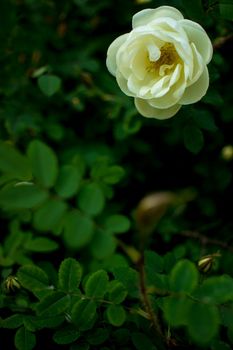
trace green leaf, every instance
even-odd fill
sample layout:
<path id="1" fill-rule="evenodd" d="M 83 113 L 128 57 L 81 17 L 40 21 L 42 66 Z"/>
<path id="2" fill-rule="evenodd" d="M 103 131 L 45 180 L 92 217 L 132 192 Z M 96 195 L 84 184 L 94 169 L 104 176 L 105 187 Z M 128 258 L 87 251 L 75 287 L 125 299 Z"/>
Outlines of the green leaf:
<path id="1" fill-rule="evenodd" d="M 53 229 L 56 225 L 60 223 L 67 209 L 67 204 L 59 199 L 50 198 L 45 202 L 35 211 L 33 219 L 33 224 L 36 229 L 40 231 L 49 231 Z"/>
<path id="2" fill-rule="evenodd" d="M 76 166 L 72 165 L 65 165 L 60 169 L 55 187 L 55 189 L 59 196 L 63 198 L 69 198 L 75 195 L 77 192 L 79 188 L 81 181 L 82 177 L 82 173 L 80 173 Z"/>
<path id="3" fill-rule="evenodd" d="M 222 305 L 220 309 L 220 313 L 222 321 L 222 324 L 227 327 L 232 327 L 233 323 L 233 304 L 229 304 L 231 305 Z"/>
<path id="4" fill-rule="evenodd" d="M 24 323 L 26 328 L 28 328 L 28 330 L 39 330 L 45 328 L 53 328 L 57 327 L 64 322 L 65 319 L 64 315 L 60 316 L 61 315 L 57 315 L 47 316 L 48 315 L 40 316 L 33 316 L 29 315 L 31 316 L 24 317 Z"/>
<path id="5" fill-rule="evenodd" d="M 83 247 L 88 244 L 91 240 L 94 232 L 94 225 L 91 219 L 86 216 L 75 210 L 67 214 L 65 219 L 64 228 L 64 239 L 67 246 L 72 249 L 78 249 Z"/>
<path id="6" fill-rule="evenodd" d="M 47 316 L 45 317 L 63 314 L 66 311 L 70 304 L 70 299 L 69 295 L 66 295 L 62 292 L 57 291 L 44 297 L 36 307 L 37 314 L 40 316 Z"/>
<path id="7" fill-rule="evenodd" d="M 66 258 L 68 259 L 63 260 L 59 268 L 58 276 L 59 280 L 58 282 L 59 284 L 59 289 L 60 289 L 66 293 L 71 293 L 77 291 L 81 280 L 82 270 L 80 264 L 75 259 L 71 258 Z"/>
<path id="8" fill-rule="evenodd" d="M 227 3 L 220 3 L 219 5 L 220 13 L 221 17 L 227 20 L 229 20 L 233 21 L 233 4 Z"/>
<path id="9" fill-rule="evenodd" d="M 212 342 L 211 345 L 211 350 L 230 350 L 233 348 L 224 342 L 219 340 L 216 340 Z"/>
<path id="10" fill-rule="evenodd" d="M 191 2 L 187 2 L 186 0 L 182 0 L 182 4 L 185 10 L 185 11 L 190 18 L 191 19 L 200 20 L 204 20 L 205 16 L 205 13 L 203 8 L 202 1 L 200 0 L 194 0 Z"/>
<path id="11" fill-rule="evenodd" d="M 203 134 L 201 130 L 195 126 L 194 126 L 186 125 L 183 130 L 184 144 L 187 149 L 188 150 L 193 153 L 196 154 L 200 152 L 204 145 L 204 139 Z"/>
<path id="12" fill-rule="evenodd" d="M 205 110 L 192 110 L 192 114 L 193 122 L 196 123 L 199 128 L 213 132 L 217 131 L 218 129 L 215 123 L 214 117 L 213 116 L 209 111 Z"/>
<path id="13" fill-rule="evenodd" d="M 30 350 L 34 348 L 36 344 L 36 339 L 35 335 L 23 327 L 22 327 L 18 329 L 15 335 L 15 345 L 16 349 L 21 350 Z"/>
<path id="14" fill-rule="evenodd" d="M 91 242 L 90 248 L 93 256 L 98 259 L 104 259 L 112 255 L 114 252 L 116 248 L 117 244 L 115 239 L 112 234 L 106 231 L 96 230 L 95 234 L 92 241 Z"/>
<path id="15" fill-rule="evenodd" d="M 4 142 L 0 141 L 0 170 L 5 173 L 11 175 L 12 178 L 20 180 L 30 180 L 31 178 L 31 172 L 30 165 L 27 158 L 24 156 L 9 144 Z"/>
<path id="16" fill-rule="evenodd" d="M 97 298 L 103 298 L 106 292 L 109 278 L 108 279 L 108 275 L 105 270 L 100 270 L 91 274 L 88 278 L 85 284 L 85 292 L 88 297 Z"/>
<path id="17" fill-rule="evenodd" d="M 188 314 L 187 323 L 188 331 L 191 337 L 196 343 L 201 345 L 209 343 L 215 336 L 218 332 L 219 324 L 220 323 L 218 310 L 216 306 L 212 306 L 207 304 L 199 303 L 193 303 L 190 308 Z"/>
<path id="18" fill-rule="evenodd" d="M 174 327 L 184 325 L 187 323 L 187 317 L 190 305 L 191 305 L 191 300 L 185 297 L 180 297 L 170 296 L 166 298 L 165 297 L 164 302 L 163 310 L 166 319 L 169 324 Z"/>
<path id="19" fill-rule="evenodd" d="M 52 149 L 42 142 L 38 140 L 33 140 L 29 145 L 27 152 L 31 165 L 33 174 L 40 184 L 46 188 L 52 187 L 55 183 L 57 177 L 58 169 L 57 159 L 56 155 Z"/>
<path id="20" fill-rule="evenodd" d="M 111 232 L 116 233 L 123 233 L 128 231 L 130 227 L 130 221 L 126 216 L 120 215 L 111 215 L 106 219 L 104 224 L 105 228 Z"/>
<path id="21" fill-rule="evenodd" d="M 232 301 L 233 299 L 233 280 L 230 276 L 225 275 L 221 276 L 211 277 L 205 280 L 197 292 L 197 297 L 201 299 L 206 302 L 213 303 L 224 303 L 228 301 Z"/>
<path id="22" fill-rule="evenodd" d="M 115 165 L 108 168 L 106 172 L 102 177 L 102 181 L 106 183 L 106 184 L 113 185 L 119 182 L 123 178 L 125 174 L 125 170 L 122 167 Z"/>
<path id="23" fill-rule="evenodd" d="M 42 237 L 34 237 L 27 241 L 25 245 L 24 246 L 25 249 L 34 252 L 44 252 L 44 253 L 53 251 L 58 249 L 59 246 L 58 243 L 48 238 Z"/>
<path id="24" fill-rule="evenodd" d="M 109 164 L 109 160 L 105 158 L 106 159 L 101 159 L 97 160 L 91 170 L 91 174 L 92 178 L 99 180 L 104 183 L 110 185 L 112 185 L 118 183 L 122 178 L 125 174 L 125 172 L 123 168 L 119 166 L 115 165 L 110 166 Z"/>
<path id="25" fill-rule="evenodd" d="M 146 350 L 144 349 L 151 350 L 157 350 L 156 346 L 151 342 L 150 338 L 145 335 L 144 333 L 138 332 L 133 332 L 132 335 L 132 341 L 135 347 L 135 349 L 140 350 Z"/>
<path id="26" fill-rule="evenodd" d="M 93 327 L 93 323 L 95 321 L 96 311 L 96 305 L 94 301 L 90 300 L 79 300 L 74 306 L 72 310 L 71 315 L 72 320 L 81 332 L 82 330 L 87 330 Z"/>
<path id="27" fill-rule="evenodd" d="M 23 323 L 24 319 L 22 314 L 15 314 L 11 316 L 2 320 L 1 325 L 1 327 L 5 328 L 12 329 L 20 327 Z"/>
<path id="28" fill-rule="evenodd" d="M 155 273 L 158 272 L 162 272 L 163 270 L 163 259 L 160 255 L 155 252 L 151 251 L 145 251 L 144 257 L 145 261 L 145 265 L 146 275 L 148 282 L 153 284 L 154 278 L 153 278 Z"/>
<path id="29" fill-rule="evenodd" d="M 125 299 L 127 295 L 127 291 L 125 287 L 121 282 L 117 281 L 111 281 L 108 290 L 108 297 L 109 301 L 113 302 L 114 304 L 118 304 L 122 303 Z"/>
<path id="30" fill-rule="evenodd" d="M 18 183 L 13 186 L 9 185 L 3 188 L 0 192 L 0 205 L 3 209 L 8 210 L 30 209 L 44 202 L 48 198 L 48 193 L 34 185 L 30 183 Z"/>
<path id="31" fill-rule="evenodd" d="M 185 260 L 180 260 L 174 267 L 171 272 L 169 279 L 170 285 L 171 290 L 175 292 L 180 292 L 189 293 L 193 291 L 196 287 L 198 283 L 198 272 L 195 265 L 191 261 L 184 259 Z"/>
<path id="32" fill-rule="evenodd" d="M 89 183 L 85 185 L 84 185 L 79 193 L 78 198 L 78 204 L 81 210 L 82 210 L 86 213 L 91 215 L 95 215 L 99 214 L 103 210 L 105 203 L 105 199 L 102 191 L 100 187 L 97 183 Z"/>
<path id="33" fill-rule="evenodd" d="M 60 90 L 61 84 L 61 79 L 54 75 L 48 74 L 46 75 L 40 76 L 38 79 L 38 85 L 40 89 L 45 95 L 49 97 L 53 95 L 59 90 Z"/>
<path id="34" fill-rule="evenodd" d="M 49 282 L 47 274 L 40 268 L 36 266 L 32 265 L 25 265 L 21 267 L 20 267 L 17 274 L 19 281 L 23 287 L 33 292 L 35 291 L 39 291 L 44 289 L 48 289 L 49 286 Z"/>
<path id="35" fill-rule="evenodd" d="M 91 331 L 91 333 L 86 336 L 87 341 L 92 345 L 99 345 L 105 342 L 108 338 L 109 337 L 109 333 L 107 329 L 103 328 L 96 328 L 95 330 Z"/>
<path id="36" fill-rule="evenodd" d="M 121 282 L 125 287 L 128 292 L 129 295 L 133 297 L 138 297 L 139 295 L 139 279 L 138 272 L 135 270 L 129 267 L 115 267 L 117 268 L 113 268 L 113 273 L 115 278 Z"/>
<path id="37" fill-rule="evenodd" d="M 124 309 L 121 305 L 111 305 L 107 308 L 106 313 L 107 317 L 111 325 L 119 327 L 125 322 L 126 318 L 126 313 Z"/>
<path id="38" fill-rule="evenodd" d="M 64 345 L 72 343 L 77 340 L 80 336 L 80 332 L 70 326 L 68 326 L 60 330 L 58 330 L 54 333 L 53 338 L 54 342 L 61 345 Z"/>

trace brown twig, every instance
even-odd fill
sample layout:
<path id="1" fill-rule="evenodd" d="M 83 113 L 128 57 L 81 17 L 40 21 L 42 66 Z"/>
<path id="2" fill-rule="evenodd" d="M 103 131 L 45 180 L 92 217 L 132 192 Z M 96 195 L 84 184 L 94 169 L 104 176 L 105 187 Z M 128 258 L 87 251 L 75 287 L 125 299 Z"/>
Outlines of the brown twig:
<path id="1" fill-rule="evenodd" d="M 231 252 L 233 252 L 233 247 L 228 245 L 228 243 L 221 241 L 217 239 L 213 239 L 206 236 L 196 231 L 182 231 L 178 233 L 181 235 L 190 238 L 197 239 L 204 245 L 208 244 L 211 245 L 215 245 L 223 248 L 230 251 Z"/>
<path id="2" fill-rule="evenodd" d="M 228 35 L 221 37 L 219 37 L 214 40 L 213 47 L 214 50 L 219 49 L 221 47 L 227 42 L 233 39 L 233 34 L 228 34 Z"/>

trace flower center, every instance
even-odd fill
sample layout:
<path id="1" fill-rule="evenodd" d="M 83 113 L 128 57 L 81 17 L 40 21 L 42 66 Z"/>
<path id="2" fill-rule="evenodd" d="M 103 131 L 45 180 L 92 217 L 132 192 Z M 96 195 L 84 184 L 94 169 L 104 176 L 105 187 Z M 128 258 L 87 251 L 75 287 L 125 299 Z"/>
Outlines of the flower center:
<path id="1" fill-rule="evenodd" d="M 149 59 L 149 63 L 146 69 L 149 72 L 158 72 L 160 76 L 165 74 L 167 69 L 172 69 L 174 65 L 180 62 L 180 58 L 173 44 L 169 43 L 165 43 L 160 49 L 161 54 L 159 59 L 156 61 L 150 61 Z"/>

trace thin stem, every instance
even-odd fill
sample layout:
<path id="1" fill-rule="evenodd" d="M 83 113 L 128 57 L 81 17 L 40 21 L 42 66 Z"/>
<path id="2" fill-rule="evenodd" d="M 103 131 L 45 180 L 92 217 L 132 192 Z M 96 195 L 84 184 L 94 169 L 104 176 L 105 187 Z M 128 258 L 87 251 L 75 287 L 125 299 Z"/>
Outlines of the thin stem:
<path id="1" fill-rule="evenodd" d="M 181 235 L 190 238 L 198 239 L 203 245 L 207 245 L 207 244 L 211 245 L 215 245 L 223 248 L 230 251 L 231 252 L 233 252 L 233 247 L 228 245 L 228 243 L 221 241 L 217 239 L 213 239 L 206 236 L 196 231 L 182 231 L 178 233 Z"/>
<path id="2" fill-rule="evenodd" d="M 164 338 L 164 336 L 160 327 L 157 316 L 155 314 L 152 307 L 151 302 L 148 296 L 147 291 L 145 277 L 144 258 L 143 253 L 137 264 L 139 273 L 139 283 L 141 298 L 144 305 L 146 311 L 149 316 L 153 326 L 157 333 Z"/>

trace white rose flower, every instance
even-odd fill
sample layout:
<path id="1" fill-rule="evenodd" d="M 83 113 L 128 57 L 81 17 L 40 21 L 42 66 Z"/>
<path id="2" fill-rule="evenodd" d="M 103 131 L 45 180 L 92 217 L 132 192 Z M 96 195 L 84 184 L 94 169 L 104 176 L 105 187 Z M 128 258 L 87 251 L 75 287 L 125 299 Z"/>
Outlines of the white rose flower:
<path id="1" fill-rule="evenodd" d="M 181 13 L 175 8 L 168 6 L 162 6 L 155 9 L 146 9 L 134 14 L 132 24 L 133 28 L 131 32 L 118 37 L 110 46 L 107 53 L 107 67 L 111 74 L 115 76 L 118 84 L 122 91 L 127 95 L 135 98 L 135 104 L 137 109 L 144 117 L 162 119 L 166 119 L 175 115 L 182 106 L 194 103 L 200 100 L 206 93 L 209 83 L 209 76 L 206 64 L 210 62 L 213 52 L 211 41 L 203 28 L 195 22 L 185 19 Z"/>

